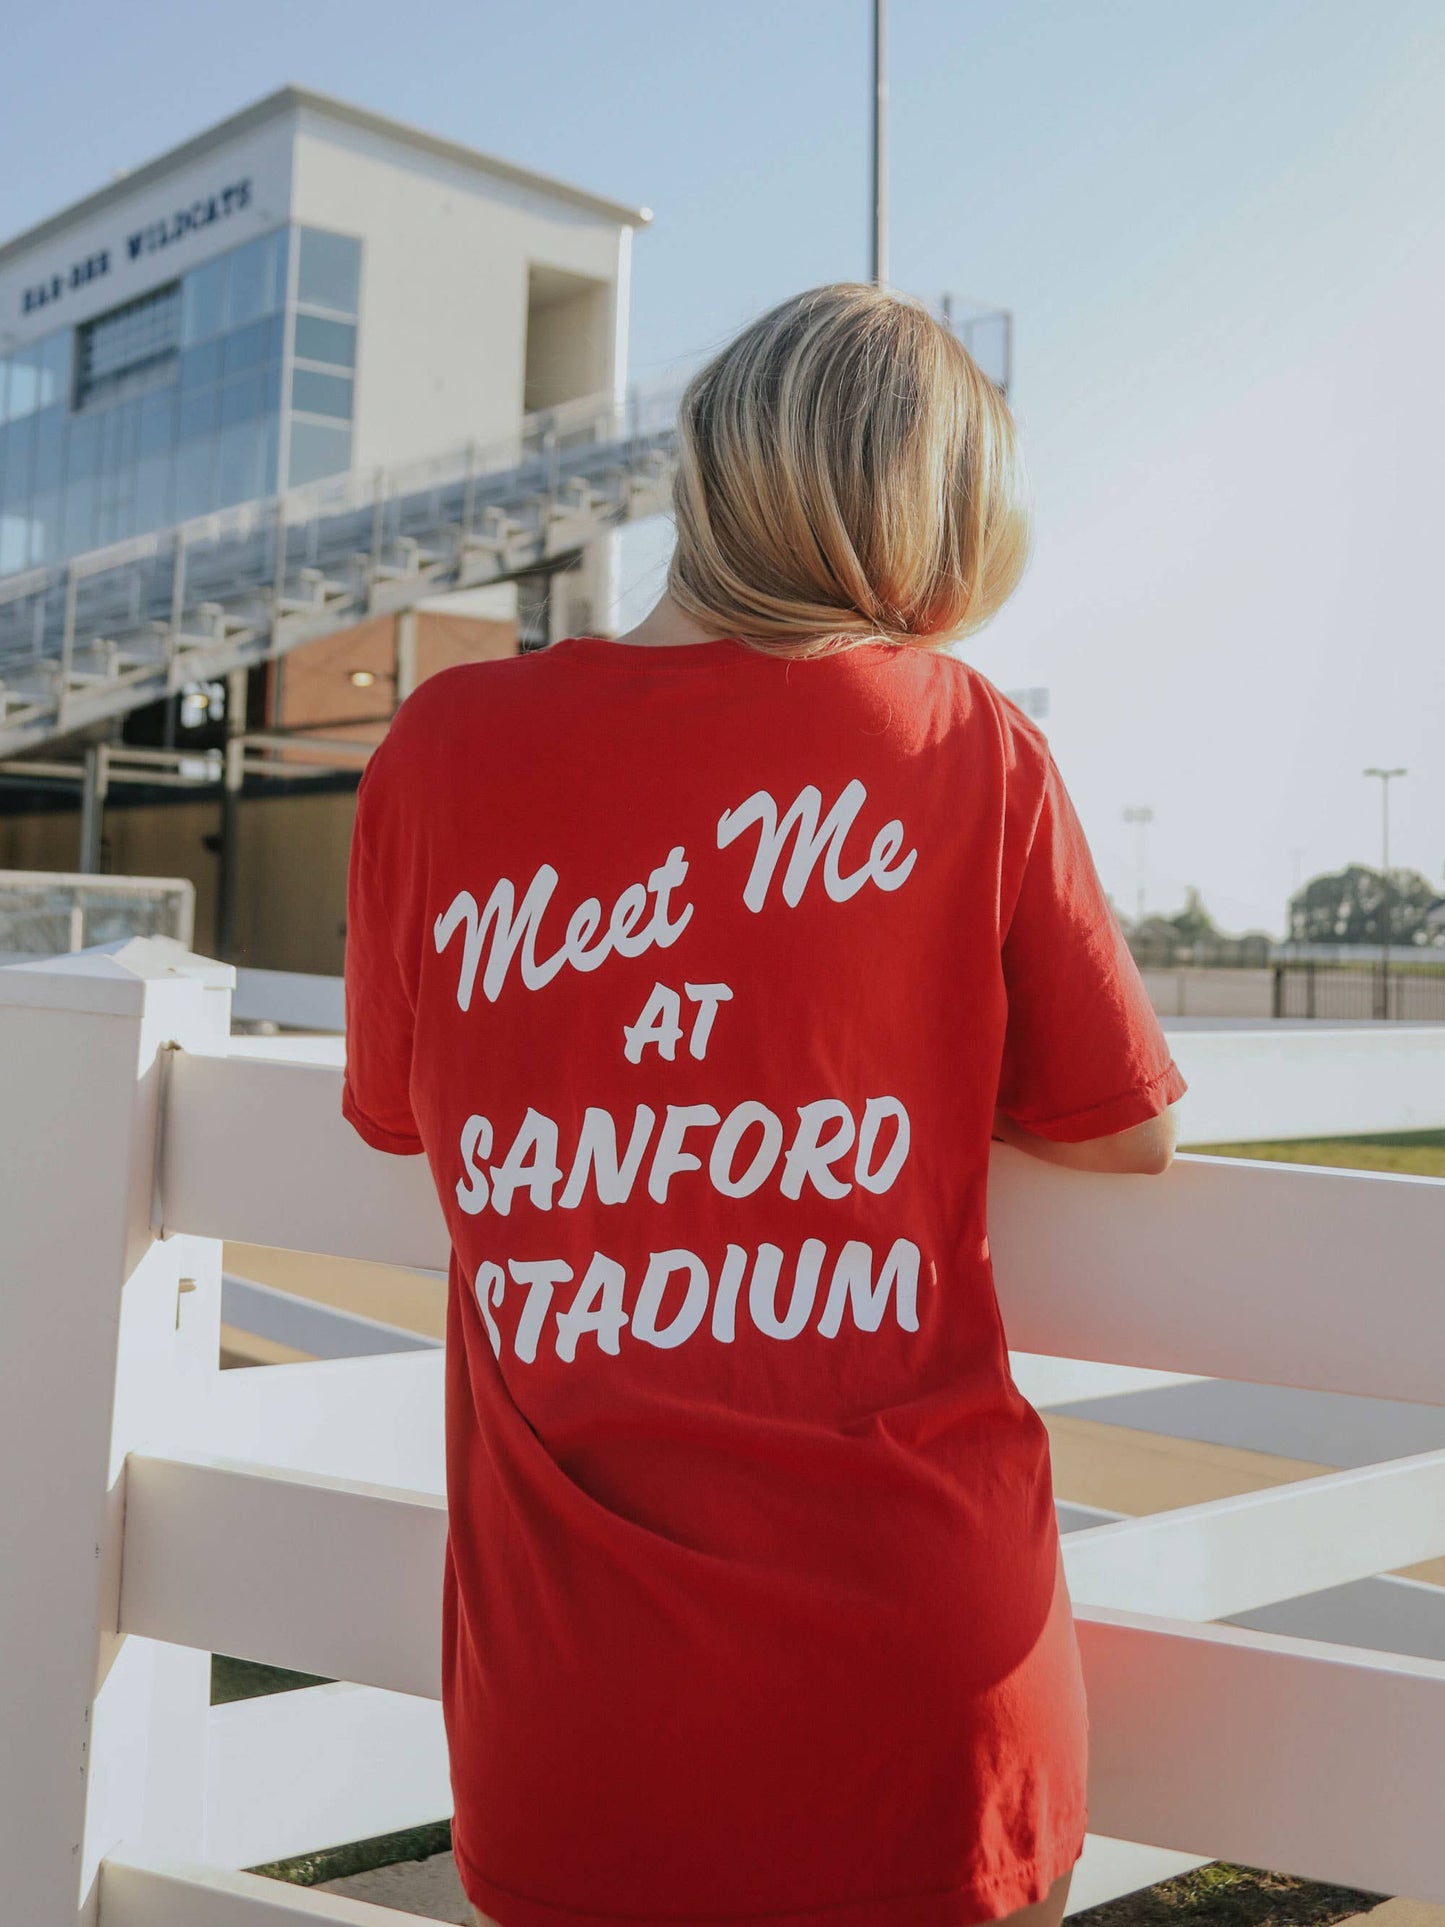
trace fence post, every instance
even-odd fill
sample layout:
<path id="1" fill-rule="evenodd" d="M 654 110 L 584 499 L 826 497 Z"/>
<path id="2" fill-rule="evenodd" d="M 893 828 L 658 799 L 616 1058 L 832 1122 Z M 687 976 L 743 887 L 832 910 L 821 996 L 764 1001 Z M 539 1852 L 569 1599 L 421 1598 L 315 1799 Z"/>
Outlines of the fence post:
<path id="1" fill-rule="evenodd" d="M 1285 996 L 1285 976 L 1286 966 L 1281 962 L 1276 962 L 1273 967 L 1272 1002 L 1272 1017 L 1278 1020 L 1284 1016 Z"/>
<path id="2" fill-rule="evenodd" d="M 0 1529 L 7 1573 L 0 1589 L 0 1842 L 5 1918 L 57 1927 L 96 1921 L 99 1861 L 122 1842 L 155 1845 L 191 1858 L 203 1857 L 210 1654 L 119 1634 L 125 1459 L 131 1449 L 174 1450 L 197 1438 L 217 1366 L 220 1310 L 220 1241 L 154 1234 L 155 1174 L 168 1043 L 210 1050 L 225 1049 L 233 973 L 165 938 L 146 938 L 0 969 L 0 1059 L 6 1079 L 0 1133 Z"/>

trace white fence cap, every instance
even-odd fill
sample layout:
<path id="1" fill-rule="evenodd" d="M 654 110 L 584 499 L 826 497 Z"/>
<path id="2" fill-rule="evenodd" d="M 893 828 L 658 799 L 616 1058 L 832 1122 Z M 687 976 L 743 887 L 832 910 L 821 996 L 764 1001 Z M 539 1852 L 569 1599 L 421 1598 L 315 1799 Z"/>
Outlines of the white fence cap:
<path id="1" fill-rule="evenodd" d="M 162 979 L 185 979 L 204 989 L 231 990 L 235 982 L 235 967 L 191 952 L 177 940 L 166 936 L 132 937 L 58 956 L 37 958 L 0 967 L 0 1004 L 63 1009 L 94 1013 L 133 1014 L 143 1009 L 146 982 Z"/>

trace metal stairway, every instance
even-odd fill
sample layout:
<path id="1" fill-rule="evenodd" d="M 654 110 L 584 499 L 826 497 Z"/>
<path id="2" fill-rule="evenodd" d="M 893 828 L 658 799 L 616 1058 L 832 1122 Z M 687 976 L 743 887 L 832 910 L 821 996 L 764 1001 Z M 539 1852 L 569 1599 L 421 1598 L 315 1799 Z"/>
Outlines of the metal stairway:
<path id="1" fill-rule="evenodd" d="M 625 405 L 605 394 L 525 417 L 519 432 L 498 445 L 466 447 L 406 469 L 353 473 L 0 579 L 0 757 L 12 756 L 305 643 L 378 614 L 399 612 L 428 597 L 562 567 L 608 528 L 667 508 L 673 472 L 676 392 L 644 398 L 633 392 Z"/>

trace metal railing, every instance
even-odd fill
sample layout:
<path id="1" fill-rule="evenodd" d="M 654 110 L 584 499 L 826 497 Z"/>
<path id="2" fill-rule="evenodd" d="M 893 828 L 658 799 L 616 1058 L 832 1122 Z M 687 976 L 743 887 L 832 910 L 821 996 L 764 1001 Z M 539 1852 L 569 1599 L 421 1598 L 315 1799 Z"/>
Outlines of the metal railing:
<path id="1" fill-rule="evenodd" d="M 0 962 L 23 956 L 51 956 L 141 936 L 164 935 L 189 947 L 193 939 L 195 890 L 189 879 L 93 875 L 0 869 Z"/>
<path id="2" fill-rule="evenodd" d="M 1321 1020 L 1445 1022 L 1445 958 L 1433 970 L 1410 967 L 1404 958 L 1393 967 L 1379 960 L 1362 965 L 1323 964 L 1309 959 L 1277 962 L 1272 966 L 1272 1015 L 1277 1018 L 1300 1018 Z"/>
<path id="3" fill-rule="evenodd" d="M 0 580 L 0 757 L 289 649 L 374 614 L 399 611 L 428 596 L 504 580 L 565 562 L 609 527 L 665 508 L 670 491 L 677 392 L 597 395 L 525 417 L 517 432 L 490 444 L 471 443 L 424 462 L 350 474 L 202 517 Z"/>
<path id="4" fill-rule="evenodd" d="M 526 415 L 513 434 L 411 464 L 352 473 L 207 515 L 0 580 L 0 758 L 274 655 L 374 614 L 401 611 L 427 596 L 515 578 L 565 561 L 610 526 L 665 510 L 670 497 L 680 380 L 657 392 L 602 393 Z M 998 307 L 944 294 L 937 311 L 1005 395 L 1012 377 L 1013 316 Z"/>

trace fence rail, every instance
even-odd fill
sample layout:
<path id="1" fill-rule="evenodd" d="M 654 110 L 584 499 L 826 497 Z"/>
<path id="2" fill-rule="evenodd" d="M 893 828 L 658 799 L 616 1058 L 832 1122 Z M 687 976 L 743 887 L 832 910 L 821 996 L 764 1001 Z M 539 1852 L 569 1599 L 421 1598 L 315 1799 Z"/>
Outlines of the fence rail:
<path id="1" fill-rule="evenodd" d="M 189 879 L 93 875 L 0 869 L 0 963 L 30 956 L 62 954 L 139 935 L 168 935 L 188 948 L 193 940 L 195 889 Z"/>
<path id="2" fill-rule="evenodd" d="M 121 947 L 0 970 L 0 1208 L 6 1268 L 0 1310 L 0 1539 L 26 1553 L 0 1597 L 0 1728 L 25 1740 L 0 1756 L 0 1831 L 8 1904 L 16 1920 L 137 1927 L 245 1927 L 318 1921 L 380 1927 L 378 1909 L 280 1888 L 242 1871 L 263 1861 L 446 1815 L 450 1802 L 437 1692 L 445 1529 L 440 1351 L 218 1372 L 223 1237 L 427 1266 L 445 1260 L 447 1237 L 424 1160 L 387 1159 L 365 1147 L 339 1118 L 339 1069 L 235 1054 L 228 1038 L 231 971 L 155 938 Z M 1445 1454 L 1430 1453 L 1259 1495 L 1073 1531 L 1065 1541 L 1092 1710 L 1091 1838 L 1073 1900 L 1087 1905 L 1211 1856 L 1377 1889 L 1445 1901 L 1437 1790 L 1445 1779 L 1445 1663 L 1203 1622 L 1445 1551 Z M 1105 1179 L 1044 1166 L 999 1147 L 990 1178 L 990 1232 L 1011 1342 L 1040 1354 L 1444 1404 L 1445 1304 L 1438 1289 L 1445 1183 L 1186 1157 L 1162 1180 Z M 319 1673 L 336 1683 L 227 1707 L 209 1706 L 209 1653 L 217 1649 Z"/>

